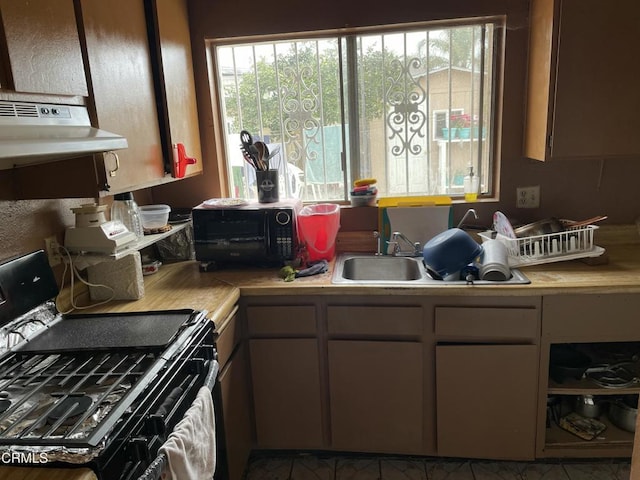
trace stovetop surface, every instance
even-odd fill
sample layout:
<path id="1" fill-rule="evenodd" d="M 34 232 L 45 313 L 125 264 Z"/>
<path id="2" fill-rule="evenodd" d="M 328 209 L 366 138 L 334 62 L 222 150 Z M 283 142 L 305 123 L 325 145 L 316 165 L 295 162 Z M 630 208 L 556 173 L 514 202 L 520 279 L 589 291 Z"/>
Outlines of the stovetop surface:
<path id="1" fill-rule="evenodd" d="M 106 350 L 140 348 L 161 348 L 167 346 L 188 323 L 195 310 L 179 310 L 178 311 L 146 312 L 111 315 L 88 315 L 62 317 L 45 328 L 34 337 L 20 345 L 17 349 L 22 352 L 53 352 Z"/>

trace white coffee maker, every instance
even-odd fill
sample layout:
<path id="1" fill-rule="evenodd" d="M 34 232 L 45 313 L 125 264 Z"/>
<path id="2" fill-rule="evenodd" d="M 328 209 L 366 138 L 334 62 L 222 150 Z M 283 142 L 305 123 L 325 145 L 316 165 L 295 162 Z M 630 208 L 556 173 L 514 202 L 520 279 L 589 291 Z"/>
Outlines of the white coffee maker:
<path id="1" fill-rule="evenodd" d="M 114 254 L 121 251 L 135 243 L 137 239 L 136 235 L 132 232 L 119 220 L 106 221 L 105 213 L 107 206 L 91 203 L 70 209 L 75 213 L 75 226 L 67 229 L 65 233 L 64 246 L 71 252 L 80 252 L 110 254 Z"/>

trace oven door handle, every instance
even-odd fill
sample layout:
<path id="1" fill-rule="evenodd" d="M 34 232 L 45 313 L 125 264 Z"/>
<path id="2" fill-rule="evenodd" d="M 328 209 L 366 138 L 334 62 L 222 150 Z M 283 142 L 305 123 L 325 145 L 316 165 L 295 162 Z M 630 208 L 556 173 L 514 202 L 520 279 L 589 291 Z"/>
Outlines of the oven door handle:
<path id="1" fill-rule="evenodd" d="M 171 391 L 154 414 L 149 415 L 146 420 L 146 429 L 148 433 L 156 435 L 166 435 L 166 429 L 165 418 L 171 409 L 185 391 L 185 386 L 189 379 L 186 379 L 182 384 Z M 207 361 L 208 365 L 208 370 L 202 386 L 207 387 L 213 393 L 219 370 L 219 363 L 214 359 Z"/>
<path id="2" fill-rule="evenodd" d="M 209 361 L 209 370 L 205 379 L 204 384 L 211 392 L 213 392 L 219 371 L 219 364 L 217 360 L 213 359 Z"/>
<path id="3" fill-rule="evenodd" d="M 180 397 L 185 390 L 180 386 L 173 389 L 166 398 L 155 413 L 155 415 L 165 417 L 172 407 Z"/>

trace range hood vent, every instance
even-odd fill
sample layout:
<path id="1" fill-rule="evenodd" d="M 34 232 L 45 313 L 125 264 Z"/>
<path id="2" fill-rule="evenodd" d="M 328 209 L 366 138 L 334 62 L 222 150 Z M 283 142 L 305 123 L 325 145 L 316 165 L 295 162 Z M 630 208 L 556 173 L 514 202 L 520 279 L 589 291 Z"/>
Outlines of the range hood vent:
<path id="1" fill-rule="evenodd" d="M 0 101 L 0 170 L 48 162 L 126 148 L 128 145 L 125 137 L 92 127 L 86 107 L 54 104 Z"/>

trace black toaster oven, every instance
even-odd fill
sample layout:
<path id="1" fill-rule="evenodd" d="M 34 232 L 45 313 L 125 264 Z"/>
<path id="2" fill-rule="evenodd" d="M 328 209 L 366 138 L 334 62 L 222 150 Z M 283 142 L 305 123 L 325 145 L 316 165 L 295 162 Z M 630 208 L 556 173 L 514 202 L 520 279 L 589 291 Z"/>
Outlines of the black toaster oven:
<path id="1" fill-rule="evenodd" d="M 220 202 L 210 201 L 204 202 L 192 210 L 194 234 L 194 243 L 196 260 L 200 261 L 202 270 L 218 268 L 231 264 L 251 264 L 261 266 L 273 266 L 282 265 L 286 261 L 295 258 L 298 241 L 296 225 L 296 216 L 301 207 L 300 200 L 284 200 L 276 203 L 265 204 L 252 202 L 236 206 L 225 206 Z"/>

